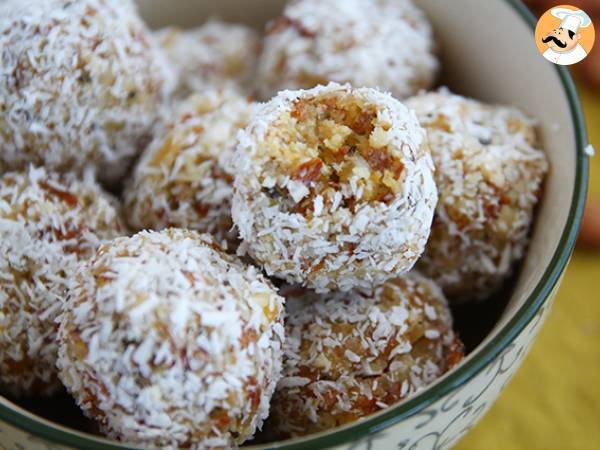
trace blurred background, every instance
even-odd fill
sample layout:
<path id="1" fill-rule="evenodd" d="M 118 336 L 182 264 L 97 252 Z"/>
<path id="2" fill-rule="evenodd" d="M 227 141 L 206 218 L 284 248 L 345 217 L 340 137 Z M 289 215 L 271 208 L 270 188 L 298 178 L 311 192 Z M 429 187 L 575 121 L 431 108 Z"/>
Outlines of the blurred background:
<path id="1" fill-rule="evenodd" d="M 600 0 L 569 0 L 563 1 L 530 0 L 525 2 L 537 17 L 552 7 L 567 4 L 581 8 L 589 14 L 596 26 L 596 45 L 585 60 L 573 68 L 572 73 L 576 80 L 586 118 L 590 142 L 597 150 L 597 156 L 590 158 L 590 183 L 589 198 L 579 243 L 565 276 L 551 314 L 521 369 L 488 414 L 482 420 L 457 446 L 456 450 L 519 450 L 523 449 L 564 450 L 600 450 L 600 152 L 600 57 Z"/>

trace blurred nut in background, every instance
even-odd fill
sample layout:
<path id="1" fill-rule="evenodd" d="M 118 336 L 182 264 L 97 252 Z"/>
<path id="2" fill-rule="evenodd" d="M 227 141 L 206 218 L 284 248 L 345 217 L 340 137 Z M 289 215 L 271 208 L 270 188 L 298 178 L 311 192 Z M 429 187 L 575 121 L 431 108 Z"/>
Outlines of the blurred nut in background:
<path id="1" fill-rule="evenodd" d="M 600 250 L 600 202 L 597 200 L 589 200 L 585 210 L 578 243 L 581 248 L 587 249 Z"/>

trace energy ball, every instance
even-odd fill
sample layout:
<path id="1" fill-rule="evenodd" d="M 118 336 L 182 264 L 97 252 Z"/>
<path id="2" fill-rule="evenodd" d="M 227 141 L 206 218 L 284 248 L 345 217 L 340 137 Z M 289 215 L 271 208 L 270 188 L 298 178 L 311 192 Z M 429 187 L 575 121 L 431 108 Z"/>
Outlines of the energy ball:
<path id="1" fill-rule="evenodd" d="M 126 214 L 130 226 L 135 229 L 153 229 L 158 230 L 172 226 L 213 233 L 220 242 L 224 240 L 235 246 L 237 233 L 232 230 L 231 205 L 234 172 L 231 163 L 236 144 L 236 133 L 247 125 L 254 107 L 252 102 L 236 93 L 226 91 L 209 91 L 204 94 L 195 94 L 182 104 L 176 112 L 175 117 L 148 147 L 137 166 L 132 183 L 126 191 Z"/>
<path id="2" fill-rule="evenodd" d="M 100 426 L 110 437 L 130 443 L 153 448 L 229 448 L 243 442 L 252 435 L 268 415 L 269 403 L 281 371 L 283 332 L 283 300 L 254 267 L 248 267 L 223 253 L 209 236 L 183 230 L 170 229 L 159 232 L 141 232 L 132 237 L 119 238 L 102 246 L 95 256 L 77 272 L 60 322 L 58 363 L 61 379 L 86 414 L 99 422 Z"/>
<path id="3" fill-rule="evenodd" d="M 423 13 L 409 0 L 297 0 L 288 4 L 281 16 L 268 26 L 259 65 L 258 78 L 258 92 L 265 99 L 284 89 L 308 88 L 331 81 L 381 89 L 389 91 L 397 98 L 403 98 L 431 87 L 435 80 L 439 64 L 436 56 L 431 26 Z"/>
<path id="4" fill-rule="evenodd" d="M 38 394 L 52 394 L 60 388 L 56 367 L 57 350 L 56 335 L 58 327 L 55 322 L 65 298 L 65 290 L 73 273 L 80 262 L 93 254 L 100 243 L 122 234 L 123 230 L 113 201 L 92 181 L 79 181 L 70 175 L 62 176 L 46 172 L 43 168 L 32 168 L 24 172 L 9 172 L 0 177 L 0 385 L 3 391 L 14 396 L 26 396 Z"/>
<path id="5" fill-rule="evenodd" d="M 35 0 L 29 1 L 9 0 L 0 4 L 0 47 L 3 53 L 0 74 L 0 171 L 26 168 L 29 162 L 63 172 L 71 171 L 82 172 L 87 165 L 95 167 L 103 180 L 111 183 L 119 179 L 147 140 L 158 114 L 158 109 L 174 82 L 168 64 L 129 0 Z"/>
<path id="6" fill-rule="evenodd" d="M 389 95 L 370 88 L 353 88 L 332 83 L 305 91 L 284 91 L 269 102 L 260 106 L 247 128 L 238 135 L 240 141 L 236 155 L 236 174 L 232 214 L 247 252 L 270 274 L 292 283 L 301 283 L 322 292 L 335 289 L 346 290 L 359 286 L 370 287 L 408 271 L 422 253 L 428 237 L 437 197 L 432 162 L 425 136 L 413 113 Z"/>
<path id="7" fill-rule="evenodd" d="M 420 122 L 427 130 L 429 143 L 436 168 L 435 176 L 440 198 L 437 207 L 430 237 L 425 252 L 418 265 L 420 270 L 440 284 L 452 301 L 462 301 L 487 298 L 509 275 L 515 263 L 523 257 L 526 248 L 535 205 L 540 197 L 548 163 L 544 152 L 539 149 L 534 122 L 515 108 L 488 105 L 443 91 L 420 95 L 408 100 L 407 105 L 415 110 Z"/>
<path id="8" fill-rule="evenodd" d="M 159 42 L 177 73 L 177 94 L 184 97 L 195 92 L 201 92 L 210 88 L 234 88 L 246 93 L 252 92 L 261 44 L 261 40 L 257 31 L 240 24 L 230 24 L 215 20 L 211 20 L 201 26 L 190 30 L 184 30 L 174 27 L 169 27 L 156 32 Z"/>
<path id="9" fill-rule="evenodd" d="M 311 434 L 351 422 L 387 407 L 414 394 L 435 380 L 460 361 L 463 356 L 463 346 L 452 330 L 452 320 L 447 303 L 440 288 L 430 280 L 413 273 L 387 282 L 371 291 L 355 291 L 320 295 L 296 289 L 290 293 L 285 291 L 287 311 L 283 374 L 271 404 L 271 414 L 265 428 L 268 435 L 281 438 Z"/>

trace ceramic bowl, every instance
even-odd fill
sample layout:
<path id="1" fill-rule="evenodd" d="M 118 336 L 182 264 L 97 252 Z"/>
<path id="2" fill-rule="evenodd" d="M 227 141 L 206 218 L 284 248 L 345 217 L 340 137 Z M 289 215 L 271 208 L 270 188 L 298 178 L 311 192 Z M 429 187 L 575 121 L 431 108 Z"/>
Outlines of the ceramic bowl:
<path id="1" fill-rule="evenodd" d="M 333 448 L 341 450 L 448 449 L 485 414 L 521 364 L 547 316 L 575 242 L 586 194 L 588 164 L 584 149 L 587 144 L 582 115 L 573 82 L 564 68 L 552 65 L 538 54 L 534 40 L 534 20 L 525 7 L 515 1 L 503 0 L 461 0 L 457 1 L 421 0 L 419 4 L 427 13 L 434 26 L 443 62 L 442 82 L 459 93 L 487 101 L 515 105 L 538 119 L 542 142 L 551 162 L 551 169 L 537 216 L 529 251 L 513 284 L 485 335 L 462 364 L 414 397 L 353 424 L 319 434 L 274 444 L 248 447 L 255 449 L 306 449 Z M 36 415 L 4 398 L 0 398 L 0 447 L 7 449 L 47 450 L 82 449 L 114 449 L 133 448 L 54 423 Z M 208 0 L 193 2 L 186 0 L 140 0 L 141 13 L 153 27 L 175 24 L 191 26 L 214 14 L 226 20 L 246 22 L 259 27 L 279 12 L 283 4 L 282 0 Z M 58 406 L 51 406 L 55 417 L 62 417 Z M 39 410 L 39 405 L 26 405 L 31 410 Z"/>

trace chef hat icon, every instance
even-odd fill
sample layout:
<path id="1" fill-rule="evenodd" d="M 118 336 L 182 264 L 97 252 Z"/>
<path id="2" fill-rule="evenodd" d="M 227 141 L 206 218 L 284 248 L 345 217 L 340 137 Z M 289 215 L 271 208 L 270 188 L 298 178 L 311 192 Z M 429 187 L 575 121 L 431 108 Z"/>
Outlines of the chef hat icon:
<path id="1" fill-rule="evenodd" d="M 577 33 L 580 28 L 586 28 L 592 23 L 590 18 L 584 11 L 580 10 L 573 10 L 565 8 L 554 8 L 551 10 L 551 14 L 561 20 L 560 27 L 567 30 Z"/>

